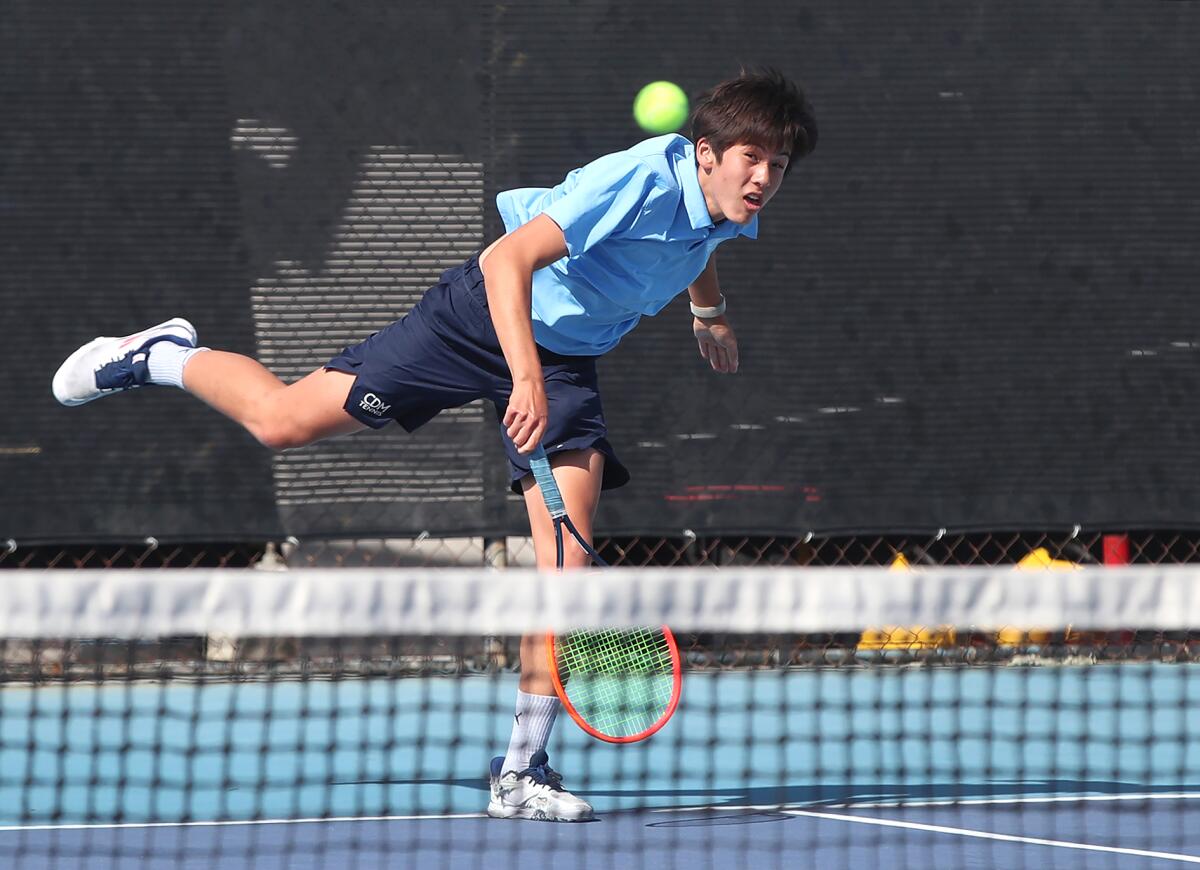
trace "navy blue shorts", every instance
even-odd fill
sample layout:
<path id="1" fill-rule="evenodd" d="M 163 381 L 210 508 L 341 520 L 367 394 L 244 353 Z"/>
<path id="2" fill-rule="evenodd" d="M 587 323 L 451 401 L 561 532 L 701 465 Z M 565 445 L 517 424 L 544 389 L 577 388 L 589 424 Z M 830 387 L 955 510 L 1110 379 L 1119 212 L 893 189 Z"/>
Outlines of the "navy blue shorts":
<path id="1" fill-rule="evenodd" d="M 511 467 L 512 489 L 520 493 L 520 480 L 530 473 L 528 458 L 518 454 L 502 423 L 513 384 L 490 317 L 482 273 L 475 257 L 447 271 L 406 316 L 338 355 L 324 367 L 357 376 L 344 408 L 350 415 L 371 428 L 383 428 L 393 419 L 411 433 L 442 411 L 485 397 L 494 403 L 501 421 L 500 431 Z M 539 347 L 549 408 L 548 426 L 542 441 L 548 454 L 593 447 L 605 455 L 603 489 L 616 488 L 628 482 L 629 474 L 610 446 L 599 393 L 595 357 L 561 356 Z"/>

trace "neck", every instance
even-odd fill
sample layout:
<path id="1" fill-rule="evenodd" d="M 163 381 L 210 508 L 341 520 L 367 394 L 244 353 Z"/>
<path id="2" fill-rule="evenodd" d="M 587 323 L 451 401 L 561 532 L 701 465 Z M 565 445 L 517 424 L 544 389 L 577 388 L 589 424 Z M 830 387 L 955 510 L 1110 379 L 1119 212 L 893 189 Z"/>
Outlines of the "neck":
<path id="1" fill-rule="evenodd" d="M 710 189 L 711 175 L 711 170 L 706 170 L 704 167 L 697 165 L 697 178 L 702 191 L 710 218 L 716 223 L 724 220 L 725 216 L 718 206 L 714 196 Z"/>

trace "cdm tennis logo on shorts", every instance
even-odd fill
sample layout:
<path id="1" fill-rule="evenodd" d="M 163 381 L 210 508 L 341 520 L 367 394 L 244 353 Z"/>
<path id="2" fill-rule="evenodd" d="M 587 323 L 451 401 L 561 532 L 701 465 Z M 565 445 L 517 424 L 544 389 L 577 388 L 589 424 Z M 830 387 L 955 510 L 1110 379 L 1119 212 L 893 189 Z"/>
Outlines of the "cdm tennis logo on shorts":
<path id="1" fill-rule="evenodd" d="M 364 395 L 359 404 L 363 410 L 377 417 L 381 417 L 391 408 L 391 404 L 385 402 L 378 396 L 371 392 L 369 392 Z"/>

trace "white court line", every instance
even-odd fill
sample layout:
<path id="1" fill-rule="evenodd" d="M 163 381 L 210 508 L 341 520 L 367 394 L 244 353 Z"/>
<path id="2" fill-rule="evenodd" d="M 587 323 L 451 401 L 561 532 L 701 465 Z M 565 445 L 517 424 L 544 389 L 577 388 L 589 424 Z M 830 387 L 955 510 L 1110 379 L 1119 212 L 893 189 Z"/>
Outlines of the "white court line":
<path id="1" fill-rule="evenodd" d="M 1200 799 L 1200 792 L 1182 792 L 1178 793 L 1133 793 L 1113 795 L 1056 795 L 1052 796 L 964 799 L 955 799 L 932 801 L 913 801 L 909 800 L 843 803 L 810 803 L 743 805 L 704 805 L 677 807 L 656 808 L 650 811 L 658 813 L 676 812 L 769 810 L 784 811 L 806 807 L 819 806 L 824 809 L 886 809 L 1023 804 L 1073 803 L 1078 802 L 1153 800 L 1189 800 Z"/>
<path id="2" fill-rule="evenodd" d="M 781 810 L 783 814 L 820 819 L 917 830 L 983 839 L 1125 855 L 1161 859 L 1185 863 L 1200 864 L 1200 857 L 1178 854 L 1038 838 L 910 822 L 798 810 Z"/>
<path id="3" fill-rule="evenodd" d="M 0 826 L 0 832 L 143 829 L 156 828 L 223 827 L 266 825 L 287 825 L 341 822 L 393 821 L 486 818 L 486 813 L 467 813 L 463 814 L 406 815 L 351 817 L 320 817 L 296 819 L 280 819 L 168 822 L 65 824 Z"/>
<path id="4" fill-rule="evenodd" d="M 963 806 L 1060 803 L 1108 801 L 1157 800 L 1183 800 L 1200 799 L 1200 792 L 1181 792 L 1179 793 L 1134 793 L 1110 795 L 1062 795 L 1031 797 L 1019 797 L 976 799 L 958 799 L 931 801 L 914 801 L 862 802 L 822 805 L 829 808 L 848 809 L 917 808 L 949 806 Z"/>

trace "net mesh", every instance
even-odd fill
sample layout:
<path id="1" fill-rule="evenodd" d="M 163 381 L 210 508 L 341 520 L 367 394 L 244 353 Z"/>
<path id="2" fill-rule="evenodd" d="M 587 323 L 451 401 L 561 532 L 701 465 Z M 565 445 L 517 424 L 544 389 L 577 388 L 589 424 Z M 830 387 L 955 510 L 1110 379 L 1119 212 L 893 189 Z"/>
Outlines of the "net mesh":
<path id="1" fill-rule="evenodd" d="M 570 867 L 882 866 L 1165 867 L 1200 861 L 1200 739 L 1193 725 L 1199 712 L 1200 580 L 1191 569 L 1095 569 L 1031 572 L 949 569 L 902 572 L 833 569 L 621 572 L 551 577 L 516 571 L 192 571 L 30 572 L 0 588 L 0 863 L 16 867 L 242 867 L 515 866 L 524 861 Z M 548 749 L 566 788 L 592 802 L 600 822 L 562 825 L 487 819 L 488 762 L 506 746 L 517 686 L 520 636 L 530 631 L 627 628 L 647 624 L 672 625 L 686 670 L 680 707 L 666 727 L 645 742 L 619 747 L 595 741 L 561 716 Z"/>

